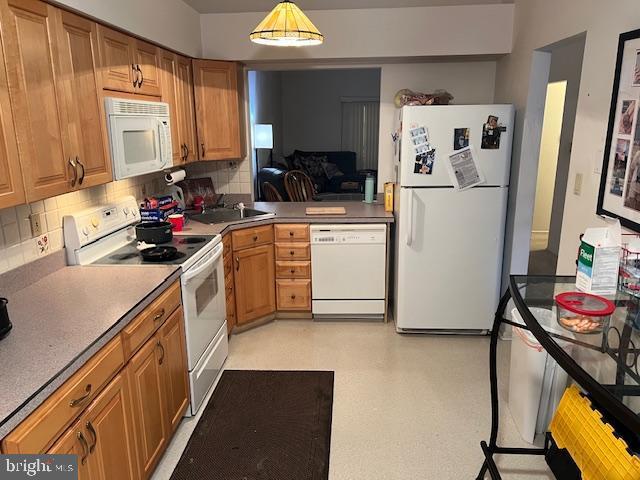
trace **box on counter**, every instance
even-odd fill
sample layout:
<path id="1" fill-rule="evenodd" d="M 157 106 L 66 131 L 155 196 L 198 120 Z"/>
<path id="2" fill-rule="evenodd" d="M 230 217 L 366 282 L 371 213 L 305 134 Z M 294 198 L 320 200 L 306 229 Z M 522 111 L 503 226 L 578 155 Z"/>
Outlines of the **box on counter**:
<path id="1" fill-rule="evenodd" d="M 145 199 L 145 200 L 139 210 L 140 211 L 141 221 L 165 221 L 168 217 L 170 215 L 181 212 L 178 202 L 174 200 L 172 196 L 168 195 L 155 198 Z"/>
<path id="2" fill-rule="evenodd" d="M 611 295 L 616 293 L 617 288 L 621 246 L 621 228 L 619 220 L 611 221 L 607 227 L 593 228 L 587 228 L 583 236 L 579 250 L 576 284 L 577 290 L 598 295 Z"/>

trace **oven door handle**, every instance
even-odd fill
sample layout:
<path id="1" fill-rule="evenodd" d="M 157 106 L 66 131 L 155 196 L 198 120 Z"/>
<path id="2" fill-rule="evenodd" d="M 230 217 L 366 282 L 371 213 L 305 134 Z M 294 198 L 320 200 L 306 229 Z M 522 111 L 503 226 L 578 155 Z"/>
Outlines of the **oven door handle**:
<path id="1" fill-rule="evenodd" d="M 190 269 L 183 273 L 182 277 L 185 282 L 188 282 L 210 267 L 219 260 L 222 256 L 223 251 L 223 247 L 222 242 L 214 247 L 213 251 L 213 255 L 199 267 L 195 269 Z"/>

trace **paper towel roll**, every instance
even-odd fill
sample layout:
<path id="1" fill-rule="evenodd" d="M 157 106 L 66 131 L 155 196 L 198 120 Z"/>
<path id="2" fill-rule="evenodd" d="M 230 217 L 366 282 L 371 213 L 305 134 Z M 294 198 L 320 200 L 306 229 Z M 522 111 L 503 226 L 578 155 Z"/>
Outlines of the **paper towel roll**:
<path id="1" fill-rule="evenodd" d="M 185 170 L 181 169 L 175 171 L 167 173 L 165 176 L 165 180 L 168 186 L 169 185 L 174 185 L 174 184 L 183 180 L 186 178 L 186 174 Z"/>

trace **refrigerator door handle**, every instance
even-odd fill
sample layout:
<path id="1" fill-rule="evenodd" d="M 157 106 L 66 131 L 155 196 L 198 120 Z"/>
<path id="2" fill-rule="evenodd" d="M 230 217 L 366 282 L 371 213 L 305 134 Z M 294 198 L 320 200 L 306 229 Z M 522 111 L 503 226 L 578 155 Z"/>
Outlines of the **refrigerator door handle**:
<path id="1" fill-rule="evenodd" d="M 408 223 L 407 221 L 408 228 L 406 238 L 406 245 L 411 247 L 413 240 L 413 208 L 414 194 L 413 189 L 410 189 L 409 199 L 407 211 L 408 211 Z"/>

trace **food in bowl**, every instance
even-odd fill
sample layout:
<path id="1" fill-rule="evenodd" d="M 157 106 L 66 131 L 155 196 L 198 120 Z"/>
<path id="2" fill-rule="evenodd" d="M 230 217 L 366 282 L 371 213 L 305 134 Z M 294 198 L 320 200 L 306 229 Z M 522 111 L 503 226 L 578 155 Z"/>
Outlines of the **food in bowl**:
<path id="1" fill-rule="evenodd" d="M 564 328 L 572 332 L 585 334 L 602 332 L 611 315 L 615 310 L 615 304 L 606 298 L 582 292 L 566 292 L 560 294 L 555 297 L 558 311 L 558 323 Z"/>

